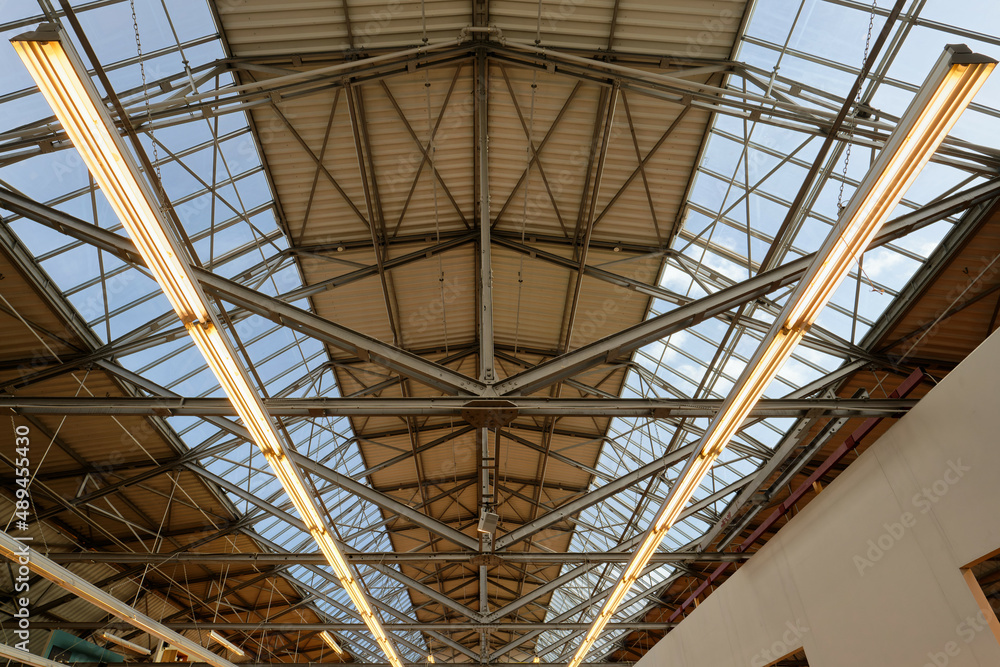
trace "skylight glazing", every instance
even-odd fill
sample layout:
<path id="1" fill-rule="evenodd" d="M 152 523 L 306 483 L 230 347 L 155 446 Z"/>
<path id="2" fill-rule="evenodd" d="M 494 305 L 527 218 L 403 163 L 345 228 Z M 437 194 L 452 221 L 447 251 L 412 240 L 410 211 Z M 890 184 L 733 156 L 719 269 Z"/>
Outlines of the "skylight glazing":
<path id="1" fill-rule="evenodd" d="M 659 285 L 693 300 L 756 275 L 824 137 L 731 115 L 716 115 L 688 202 L 684 226 L 672 246 L 681 256 L 667 258 Z M 735 59 L 748 65 L 748 75 L 729 77 L 728 87 L 791 101 L 803 107 L 835 113 L 857 76 L 871 19 L 873 39 L 883 27 L 891 2 L 878 0 L 873 18 L 871 5 L 849 0 L 804 0 L 794 3 L 758 0 Z M 856 347 L 958 219 L 953 216 L 870 252 L 838 291 L 813 330 L 765 393 L 773 399 L 791 394 L 856 358 Z M 622 396 L 653 398 L 724 398 L 788 295 L 790 287 L 747 306 L 741 323 L 728 336 L 730 317 L 711 319 L 638 350 Z M 997 56 L 1000 41 L 983 26 L 1000 26 L 1000 10 L 989 2 L 977 2 L 957 14 L 943 2 L 909 1 L 894 29 L 902 45 L 891 39 L 875 61 L 860 98 L 876 111 L 875 121 L 895 122 L 947 43 L 965 42 L 974 50 Z M 769 418 L 744 428 L 696 493 L 690 507 L 699 507 L 671 530 L 660 551 L 696 549 L 707 531 L 717 524 L 742 484 L 748 483 L 795 421 Z M 952 146 L 969 149 L 974 159 L 945 157 L 928 166 L 891 218 L 895 218 L 944 196 L 983 182 L 982 159 L 996 165 L 996 151 L 992 149 L 1000 100 L 1000 80 L 990 80 L 952 133 Z M 794 233 L 769 266 L 777 266 L 817 249 L 837 217 L 839 200 L 846 204 L 874 156 L 871 140 L 855 135 L 847 168 L 843 142 L 836 142 L 821 173 L 822 185 L 807 197 L 806 215 L 795 221 Z M 591 507 L 580 517 L 570 550 L 612 551 L 643 533 L 683 464 L 674 464 L 648 482 Z M 616 418 L 611 424 L 598 468 L 612 479 L 698 440 L 707 418 L 676 423 Z M 624 566 L 597 566 L 553 595 L 549 619 L 589 622 L 601 604 L 593 598 L 613 585 Z M 659 592 L 684 569 L 671 565 L 651 566 L 618 610 L 613 622 L 641 621 L 648 610 L 658 605 Z M 537 652 L 546 661 L 568 660 L 584 632 L 550 631 L 539 637 Z M 627 631 L 608 631 L 588 657 L 593 662 L 609 658 Z M 655 300 L 649 317 L 674 309 L 674 305 Z M 607 481 L 594 479 L 595 489 Z"/>
<path id="2" fill-rule="evenodd" d="M 176 115 L 141 129 L 145 152 L 153 158 L 199 262 L 216 273 L 277 297 L 302 285 L 301 269 L 290 250 L 248 118 L 241 112 L 202 116 Z M 684 301 L 712 294 L 757 273 L 823 139 L 816 134 L 731 115 L 717 115 L 687 204 L 683 227 L 662 272 L 660 286 Z M 10 224 L 100 339 L 116 349 L 116 362 L 145 379 L 144 392 L 217 397 L 223 395 L 149 275 L 101 251 L 29 221 L 14 218 Z M 787 1 L 759 0 L 736 59 L 748 64 L 745 76 L 731 75 L 728 86 L 795 102 L 804 109 L 835 113 L 859 70 L 871 6 L 851 0 L 802 0 L 791 13 Z M 855 356 L 869 331 L 956 221 L 950 218 L 868 253 L 766 394 L 771 398 L 795 394 Z M 724 398 L 791 290 L 787 288 L 749 305 L 733 329 L 730 314 L 700 323 L 639 350 L 628 373 L 623 398 Z M 32 125 L 44 136 L 52 119 L 37 117 L 44 104 L 10 49 L 1 49 L 0 64 L 7 76 L 0 100 L 0 185 L 121 234 L 121 229 L 74 150 L 32 141 Z M 1000 53 L 1000 40 L 981 31 L 984 25 L 1000 26 L 1000 8 L 979 0 L 957 17 L 945 0 L 913 0 L 894 30 L 906 38 L 879 53 L 862 100 L 876 110 L 874 121 L 895 121 L 945 43 L 962 41 L 986 53 Z M 153 107 L 197 86 L 232 84 L 232 75 L 212 65 L 225 55 L 205 0 L 136 3 L 149 100 Z M 206 420 L 171 416 L 170 422 L 188 445 L 209 450 L 201 464 L 220 481 L 261 544 L 277 550 L 315 551 L 309 535 L 295 524 L 294 510 L 257 450 Z M 256 371 L 261 391 L 271 397 L 339 396 L 336 380 L 323 344 L 260 317 L 233 311 L 231 333 Z M 761 419 L 743 430 L 696 493 L 693 507 L 667 536 L 664 551 L 695 549 L 721 518 L 729 502 L 767 460 L 794 420 Z M 916 209 L 942 195 L 983 182 L 986 164 L 994 171 L 1000 156 L 989 146 L 1000 114 L 1000 79 L 993 78 L 952 135 L 960 140 L 923 174 L 895 215 Z M 628 552 L 668 492 L 684 461 L 680 457 L 653 477 L 580 513 L 570 552 Z M 593 484 L 595 488 L 695 443 L 709 420 L 612 420 Z M 842 143 L 833 148 L 823 178 L 771 265 L 776 266 L 816 249 L 836 218 L 841 186 L 847 201 L 873 157 L 871 142 L 862 131 L 855 138 L 847 168 Z M 125 1 L 77 2 L 80 19 L 125 106 L 140 120 L 145 113 L 144 87 Z M 285 419 L 288 435 L 301 453 L 320 465 L 364 482 L 364 462 L 347 418 Z M 380 508 L 315 475 L 316 493 L 345 545 L 359 552 L 392 551 Z M 547 620 L 588 622 L 623 566 L 574 564 L 562 570 L 586 572 L 554 593 Z M 294 565 L 284 571 L 330 620 L 353 622 L 348 597 L 322 567 Z M 416 620 L 407 588 L 386 565 L 361 568 L 365 584 L 387 621 Z M 614 621 L 635 620 L 658 601 L 660 591 L 685 570 L 679 565 L 653 565 L 635 587 Z M 4 7 L 5 39 L 44 21 L 49 1 L 9 0 Z M 568 659 L 582 632 L 551 629 L 538 637 L 536 653 L 548 662 Z M 383 661 L 367 633 L 344 633 L 349 649 L 364 660 Z M 423 634 L 397 633 L 405 659 L 422 662 L 428 650 Z M 601 640 L 589 659 L 608 657 L 623 633 L 615 630 Z M 878 0 L 872 30 L 880 31 L 889 1 Z M 674 304 L 654 299 L 649 316 L 670 311 Z"/>
<path id="3" fill-rule="evenodd" d="M 153 107 L 201 86 L 216 87 L 233 83 L 232 75 L 215 64 L 226 56 L 205 0 L 134 3 L 144 58 L 140 67 L 129 4 L 118 0 L 73 3 L 81 23 L 124 106 L 140 124 L 140 138 L 159 175 L 199 265 L 273 297 L 302 286 L 302 277 L 291 253 L 247 117 L 243 112 L 198 116 L 190 114 L 155 122 L 150 132 L 144 93 Z M 116 363 L 144 379 L 140 391 L 201 397 L 224 395 L 151 276 L 107 253 L 25 219 L 4 216 L 55 283 L 101 340 L 116 351 Z M 117 233 L 126 234 L 99 190 L 95 188 L 83 163 L 67 141 L 38 146 L 28 128 L 38 127 L 38 137 L 49 133 L 52 116 L 38 117 L 47 107 L 7 41 L 54 15 L 48 1 L 4 4 L 0 62 L 5 74 L 0 120 L 0 186 Z M 216 476 L 260 543 L 275 550 L 315 552 L 311 536 L 296 525 L 295 510 L 254 445 L 239 441 L 207 420 L 172 416 L 168 420 L 188 446 L 209 450 L 201 464 L 209 475 Z M 232 312 L 230 329 L 264 394 L 273 397 L 339 396 L 323 344 L 261 317 Z M 335 485 L 313 477 L 317 495 L 347 548 L 362 552 L 392 550 L 378 508 Z M 286 420 L 287 433 L 299 451 L 318 463 L 353 477 L 364 472 L 362 458 L 346 418 Z M 315 609 L 331 621 L 356 622 L 348 596 L 325 566 L 293 566 L 284 570 Z M 365 585 L 389 621 L 412 620 L 407 588 L 385 574 L 392 566 L 361 569 Z M 366 632 L 341 633 L 348 650 L 372 661 L 383 657 Z M 403 655 L 412 660 L 427 653 L 420 633 L 399 634 Z M 305 299 L 291 304 L 308 309 Z"/>

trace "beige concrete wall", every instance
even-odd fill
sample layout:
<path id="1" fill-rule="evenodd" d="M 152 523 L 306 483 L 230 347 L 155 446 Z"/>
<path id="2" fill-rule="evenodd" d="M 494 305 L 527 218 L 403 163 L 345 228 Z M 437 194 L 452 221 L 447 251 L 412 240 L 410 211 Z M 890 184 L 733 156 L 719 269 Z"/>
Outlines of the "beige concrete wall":
<path id="1" fill-rule="evenodd" d="M 983 618 L 960 568 L 1000 548 L 1000 334 L 989 339 L 790 522 L 771 541 L 638 663 L 642 667 L 759 667 L 803 646 L 811 667 L 945 667 L 1000 666 L 1000 645 Z"/>

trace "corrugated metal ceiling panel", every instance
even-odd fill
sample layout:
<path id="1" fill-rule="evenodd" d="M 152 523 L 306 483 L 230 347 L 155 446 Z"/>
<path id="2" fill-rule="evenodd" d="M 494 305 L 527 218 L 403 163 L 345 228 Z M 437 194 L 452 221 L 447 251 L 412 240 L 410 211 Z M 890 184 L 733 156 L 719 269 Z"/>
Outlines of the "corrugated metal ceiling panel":
<path id="1" fill-rule="evenodd" d="M 466 60 L 352 85 L 364 106 L 363 121 L 352 126 L 344 81 L 313 95 L 281 99 L 276 105 L 301 136 L 301 144 L 267 106 L 253 111 L 266 159 L 296 244 L 351 247 L 301 259 L 307 284 L 321 282 L 376 263 L 371 248 L 353 250 L 371 239 L 370 218 L 379 236 L 417 238 L 388 252 L 388 259 L 432 247 L 440 234 L 459 234 L 477 224 L 474 62 Z M 607 87 L 492 59 L 488 66 L 488 157 L 490 212 L 494 228 L 537 245 L 536 235 L 563 239 L 539 248 L 579 263 L 578 228 L 584 227 L 593 175 L 586 171 Z M 474 245 L 469 244 L 387 271 L 388 307 L 377 274 L 318 295 L 311 300 L 318 314 L 384 341 L 394 340 L 386 312 L 391 309 L 401 344 L 473 377 L 478 374 L 477 336 L 478 278 Z M 597 196 L 594 241 L 662 247 L 669 241 L 705 132 L 709 114 L 691 110 L 645 164 L 649 193 L 636 169 L 677 117 L 680 109 L 638 93 L 627 93 L 617 101 L 602 186 Z M 606 49 L 614 22 L 613 47 L 640 54 L 728 59 L 744 6 L 743 2 L 634 2 L 605 0 L 569 3 L 492 0 L 488 18 L 509 39 L 534 40 L 540 13 L 542 43 L 563 48 Z M 399 461 L 368 476 L 369 484 L 473 536 L 479 503 L 475 436 L 461 420 L 385 417 L 352 418 L 366 468 L 400 457 Z M 291 56 L 324 53 L 331 63 L 350 44 L 359 49 L 392 49 L 419 43 L 422 33 L 419 2 L 349 2 L 350 37 L 342 9 L 302 0 L 269 13 L 263 0 L 251 0 L 219 8 L 225 34 L 236 57 L 278 56 L 301 68 Z M 589 489 L 609 419 L 517 419 L 509 431 L 524 442 L 501 438 L 497 476 L 502 531 L 509 530 Z M 491 270 L 498 371 L 502 378 L 563 349 L 576 280 L 575 270 L 493 245 Z M 648 300 L 589 277 L 583 280 L 571 346 L 575 347 L 641 320 L 647 312 Z M 455 565 L 424 570 L 406 565 L 401 571 L 476 608 L 477 570 Z M 490 567 L 490 608 L 559 575 L 559 566 L 537 567 L 526 580 L 523 568 Z M 473 20 L 470 4 L 442 1 L 425 4 L 429 40 L 453 37 Z M 391 378 L 391 373 L 332 350 L 339 389 L 346 396 Z M 652 283 L 661 261 L 591 247 L 587 263 Z M 387 525 L 395 550 L 425 550 L 433 538 L 426 530 L 397 517 Z M 511 549 L 568 549 L 574 524 L 565 520 Z M 601 366 L 581 379 L 612 395 L 621 391 L 624 369 Z M 404 380 L 376 393 L 388 397 L 438 395 L 424 385 Z M 451 611 L 411 589 L 418 619 L 436 619 Z M 373 196 L 369 215 L 354 134 L 360 134 Z M 442 180 L 434 179 L 423 149 L 440 119 L 432 160 Z M 538 163 L 529 169 L 528 131 L 537 146 L 551 129 Z M 519 612 L 519 619 L 543 618 L 545 598 Z M 581 389 L 565 386 L 539 395 L 582 396 Z M 321 160 L 329 175 L 319 172 L 302 143 Z M 561 452 L 577 465 L 541 455 L 547 451 Z M 405 455 L 443 437 L 444 441 L 409 458 Z M 366 16 L 382 8 L 384 20 L 368 23 Z"/>

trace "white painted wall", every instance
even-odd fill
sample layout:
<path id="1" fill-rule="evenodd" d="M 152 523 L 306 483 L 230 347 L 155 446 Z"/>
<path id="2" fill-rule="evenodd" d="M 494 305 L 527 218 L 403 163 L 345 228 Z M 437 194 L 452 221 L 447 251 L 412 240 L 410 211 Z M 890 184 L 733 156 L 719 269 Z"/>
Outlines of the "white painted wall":
<path id="1" fill-rule="evenodd" d="M 759 667 L 803 646 L 811 667 L 945 667 L 1000 666 L 1000 645 L 983 618 L 959 568 L 1000 549 L 1000 335 L 993 335 L 778 533 L 762 549 L 637 663 L 642 667 Z"/>

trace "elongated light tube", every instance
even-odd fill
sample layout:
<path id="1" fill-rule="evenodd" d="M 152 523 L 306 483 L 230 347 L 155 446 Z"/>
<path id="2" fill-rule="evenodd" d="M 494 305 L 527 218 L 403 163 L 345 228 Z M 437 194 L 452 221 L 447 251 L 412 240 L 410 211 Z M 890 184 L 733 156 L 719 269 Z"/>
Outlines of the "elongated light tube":
<path id="1" fill-rule="evenodd" d="M 215 630 L 211 630 L 209 633 L 209 638 L 226 648 L 229 651 L 241 657 L 245 656 L 245 652 L 239 647 L 228 640 Z"/>
<path id="2" fill-rule="evenodd" d="M 100 633 L 99 637 L 114 644 L 140 654 L 143 655 L 150 655 L 151 651 L 144 647 L 129 641 L 121 637 L 105 631 Z"/>
<path id="3" fill-rule="evenodd" d="M 181 650 L 186 654 L 215 667 L 235 667 L 231 662 L 158 622 L 62 566 L 56 563 L 5 532 L 0 531 L 0 555 L 45 578 L 67 591 L 143 631 Z M 15 658 L 23 662 L 31 664 L 27 659 Z"/>
<path id="4" fill-rule="evenodd" d="M 106 109 L 93 101 L 99 98 L 89 78 L 79 74 L 83 69 L 74 53 L 63 46 L 61 33 L 54 24 L 43 24 L 37 31 L 16 37 L 11 42 L 111 205 L 173 307 L 183 319 L 201 319 L 207 315 L 204 299 L 191 276 L 187 263 L 175 250 L 178 246 L 168 227 L 157 222 L 157 199 L 146 182 L 133 176 L 140 172 L 124 145 Z"/>
<path id="5" fill-rule="evenodd" d="M 403 667 L 399 657 L 347 561 L 330 532 L 297 467 L 292 464 L 272 422 L 242 365 L 237 362 L 230 342 L 220 333 L 220 326 L 192 272 L 186 256 L 165 221 L 155 196 L 125 145 L 78 57 L 61 31 L 53 24 L 42 24 L 36 31 L 13 38 L 12 44 L 131 237 L 138 250 L 237 411 L 255 444 L 259 447 L 368 628 L 393 667 Z"/>
<path id="6" fill-rule="evenodd" d="M 338 654 L 345 654 L 344 650 L 328 630 L 320 631 L 320 636 L 325 643 Z"/>
<path id="7" fill-rule="evenodd" d="M 935 65 L 873 165 L 769 331 L 734 386 L 702 438 L 700 453 L 689 459 L 622 574 L 567 666 L 579 667 L 617 609 L 716 460 L 847 275 L 853 263 L 861 255 L 996 66 L 996 61 L 971 52 L 965 45 L 950 45 Z"/>
<path id="8" fill-rule="evenodd" d="M 14 647 L 7 644 L 0 643 L 0 657 L 34 667 L 65 667 L 65 664 L 54 661 Z"/>

